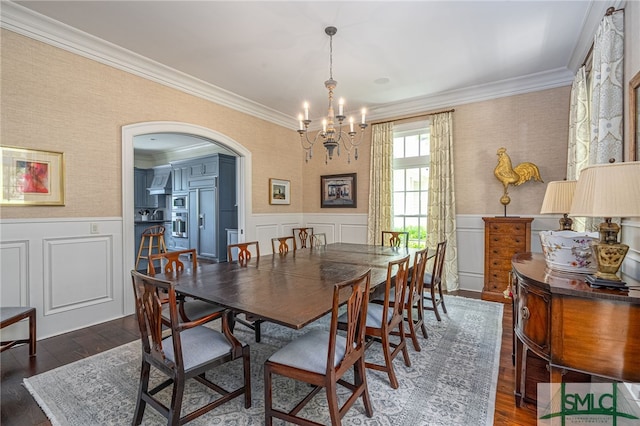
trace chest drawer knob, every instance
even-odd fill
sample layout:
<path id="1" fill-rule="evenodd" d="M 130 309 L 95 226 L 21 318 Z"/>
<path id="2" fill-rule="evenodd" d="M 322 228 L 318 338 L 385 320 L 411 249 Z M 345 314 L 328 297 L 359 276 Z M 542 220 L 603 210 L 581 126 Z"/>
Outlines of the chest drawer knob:
<path id="1" fill-rule="evenodd" d="M 528 307 L 525 306 L 521 308 L 521 313 L 522 319 L 526 320 L 530 317 L 530 313 Z"/>

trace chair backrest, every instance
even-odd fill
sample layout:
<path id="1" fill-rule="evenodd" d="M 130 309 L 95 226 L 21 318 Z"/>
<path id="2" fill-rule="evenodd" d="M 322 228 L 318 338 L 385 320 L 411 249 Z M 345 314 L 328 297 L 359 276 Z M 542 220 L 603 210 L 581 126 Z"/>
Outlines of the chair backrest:
<path id="1" fill-rule="evenodd" d="M 284 237 L 277 237 L 271 239 L 273 254 L 278 253 L 282 255 L 287 254 L 290 250 L 292 248 L 294 252 L 297 250 L 296 240 L 294 236 L 286 236 Z M 288 245 L 291 244 L 291 247 Z"/>
<path id="2" fill-rule="evenodd" d="M 414 261 L 411 274 L 412 274 L 408 290 L 411 297 L 409 300 L 410 304 L 413 304 L 413 301 L 423 297 L 422 295 L 424 288 L 424 278 L 428 257 L 428 247 L 418 251 L 414 255 Z"/>
<path id="3" fill-rule="evenodd" d="M 311 236 L 311 241 L 313 238 L 313 227 L 305 227 L 303 228 L 292 228 L 292 232 L 294 236 L 301 242 L 299 248 L 307 248 L 307 242 Z"/>
<path id="4" fill-rule="evenodd" d="M 326 246 L 327 242 L 325 233 L 320 233 L 316 234 L 312 234 L 311 237 L 311 248 L 320 248 Z"/>
<path id="5" fill-rule="evenodd" d="M 140 332 L 143 352 L 159 363 L 171 367 L 171 363 L 166 360 L 163 348 L 163 310 L 162 306 L 164 301 L 168 300 L 170 320 L 170 326 L 174 335 L 173 342 L 176 365 L 182 365 L 182 352 L 178 327 L 179 321 L 175 289 L 173 283 L 155 278 L 132 270 L 131 274 L 135 299 L 135 310 Z"/>
<path id="6" fill-rule="evenodd" d="M 409 233 L 401 231 L 382 231 L 382 246 L 401 247 L 408 248 L 408 243 Z"/>
<path id="7" fill-rule="evenodd" d="M 438 243 L 436 250 L 431 277 L 431 287 L 436 287 L 441 284 L 442 278 L 442 274 L 446 253 L 447 240 Z"/>
<path id="8" fill-rule="evenodd" d="M 184 263 L 180 260 L 180 256 L 189 255 L 192 269 L 197 269 L 197 253 L 196 249 L 186 249 L 184 250 L 175 251 L 153 254 L 149 255 L 148 273 L 153 275 L 157 272 L 154 263 L 155 260 L 159 260 L 162 267 L 162 272 L 167 273 L 182 272 L 185 267 Z"/>
<path id="9" fill-rule="evenodd" d="M 367 311 L 370 287 L 371 273 L 370 269 L 357 278 L 339 283 L 334 286 L 332 315 L 331 319 L 329 347 L 327 361 L 327 372 L 334 370 L 338 372 L 336 376 L 340 377 L 341 373 L 355 363 L 358 358 L 364 356 Z M 347 321 L 346 328 L 340 327 L 346 331 L 346 343 L 345 354 L 340 364 L 336 368 L 335 361 L 336 339 L 337 335 L 339 311 L 342 299 L 345 291 L 349 291 L 350 295 L 346 303 Z"/>
<path id="10" fill-rule="evenodd" d="M 410 254 L 404 257 L 388 263 L 387 276 L 385 287 L 385 291 L 384 306 L 392 308 L 393 312 L 393 317 L 388 321 L 382 324 L 390 325 L 394 321 L 398 320 L 402 321 L 403 315 L 405 295 L 407 290 L 407 285 L 409 272 Z M 390 298 L 393 293 L 393 299 Z"/>
<path id="11" fill-rule="evenodd" d="M 254 256 L 251 251 L 250 247 L 252 247 L 255 254 L 255 258 L 259 260 L 260 256 L 259 241 L 252 241 L 250 242 L 246 242 L 231 244 L 227 245 L 227 256 L 228 262 L 233 262 L 234 260 L 233 252 L 237 252 L 237 262 L 241 265 L 246 265 L 251 259 Z"/>
<path id="12" fill-rule="evenodd" d="M 155 225 L 147 228 L 143 230 L 142 235 L 143 236 L 152 236 L 150 235 L 156 236 L 160 236 L 160 235 L 164 236 L 165 232 L 165 227 L 161 225 Z"/>

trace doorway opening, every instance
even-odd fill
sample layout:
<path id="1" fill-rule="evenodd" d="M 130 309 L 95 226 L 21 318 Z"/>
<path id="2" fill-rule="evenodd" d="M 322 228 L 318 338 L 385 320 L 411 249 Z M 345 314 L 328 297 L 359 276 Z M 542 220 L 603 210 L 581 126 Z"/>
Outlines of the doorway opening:
<path id="1" fill-rule="evenodd" d="M 148 122 L 129 125 L 122 128 L 122 222 L 123 226 L 122 239 L 123 284 L 130 281 L 130 271 L 135 265 L 134 218 L 135 214 L 134 197 L 134 138 L 148 134 L 159 134 L 170 133 L 188 135 L 201 139 L 215 142 L 236 155 L 236 171 L 238 226 L 238 241 L 244 241 L 246 234 L 246 214 L 251 211 L 251 153 L 238 142 L 223 134 L 201 126 L 187 123 L 164 122 Z M 129 314 L 134 312 L 133 297 L 130 291 L 125 291 L 124 306 L 125 313 Z"/>

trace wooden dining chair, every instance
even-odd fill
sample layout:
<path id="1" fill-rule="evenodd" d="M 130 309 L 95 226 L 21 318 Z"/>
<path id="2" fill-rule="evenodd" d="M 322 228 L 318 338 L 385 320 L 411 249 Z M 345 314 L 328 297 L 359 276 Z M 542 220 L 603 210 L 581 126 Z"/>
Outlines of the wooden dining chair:
<path id="1" fill-rule="evenodd" d="M 250 242 L 246 242 L 230 244 L 227 247 L 227 256 L 228 262 L 233 262 L 235 261 L 244 266 L 253 258 L 258 261 L 260 257 L 259 241 L 252 241 Z"/>
<path id="2" fill-rule="evenodd" d="M 249 408 L 251 404 L 250 348 L 236 339 L 231 332 L 228 325 L 229 311 L 224 314 L 221 332 L 201 325 L 213 318 L 205 318 L 190 322 L 183 322 L 178 314 L 177 297 L 174 285 L 170 282 L 159 279 L 131 270 L 135 301 L 135 311 L 139 326 L 142 345 L 142 364 L 140 374 L 139 386 L 133 424 L 138 426 L 142 422 L 146 405 L 150 405 L 167 418 L 168 425 L 177 425 L 186 423 L 239 396 L 244 394 L 244 407 Z M 241 358 L 243 368 L 243 385 L 232 391 L 227 390 L 205 377 L 205 372 L 216 366 Z M 182 404 L 186 381 L 192 378 L 216 392 L 217 397 L 195 411 L 182 415 Z M 161 300 L 164 294 L 168 295 L 171 334 L 163 339 Z M 149 390 L 151 367 L 165 375 L 168 379 Z M 171 403 L 169 407 L 155 397 L 156 392 L 172 385 Z"/>
<path id="3" fill-rule="evenodd" d="M 18 344 L 27 343 L 29 347 L 29 356 L 36 356 L 36 310 L 34 307 L 22 306 L 7 307 L 0 307 L 0 330 L 11 325 L 15 324 L 23 320 L 28 319 L 28 326 L 29 328 L 28 337 L 14 338 L 9 338 L 2 336 L 2 332 L 0 331 L 0 335 L 2 338 L 0 342 L 0 353 Z"/>
<path id="4" fill-rule="evenodd" d="M 436 253 L 434 259 L 433 268 L 431 273 L 425 273 L 424 282 L 424 298 L 426 303 L 424 309 L 434 311 L 437 321 L 441 321 L 441 317 L 438 309 L 438 305 L 441 305 L 444 313 L 447 313 L 446 306 L 444 300 L 442 288 L 442 276 L 446 252 L 447 241 L 445 240 L 437 244 Z"/>
<path id="5" fill-rule="evenodd" d="M 236 261 L 240 266 L 247 266 L 252 259 L 258 264 L 260 256 L 259 241 L 252 241 L 248 242 L 229 244 L 227 247 L 228 261 L 232 262 Z M 238 322 L 251 329 L 254 330 L 254 336 L 257 343 L 261 342 L 261 325 L 264 321 L 262 318 L 248 314 L 244 314 L 244 319 L 238 316 L 240 313 L 235 313 L 234 318 L 234 322 Z M 234 324 L 232 324 L 232 329 L 233 331 Z M 252 255 L 252 249 L 254 253 Z"/>
<path id="6" fill-rule="evenodd" d="M 424 339 L 428 338 L 426 327 L 424 323 L 424 310 L 423 301 L 424 275 L 428 257 L 428 248 L 415 252 L 413 266 L 411 273 L 411 278 L 408 283 L 404 299 L 404 317 L 408 328 L 405 332 L 405 337 L 410 337 L 413 343 L 414 349 L 419 352 L 421 349 L 417 337 L 417 331 L 420 327 Z M 372 302 L 380 304 L 384 303 L 384 299 L 375 298 Z M 390 293 L 390 299 L 395 299 L 395 292 Z M 398 335 L 398 331 L 392 331 L 391 335 Z"/>
<path id="7" fill-rule="evenodd" d="M 409 233 L 400 231 L 382 231 L 382 246 L 401 247 L 408 248 L 408 243 Z"/>
<path id="8" fill-rule="evenodd" d="M 155 261 L 159 261 L 162 272 L 178 274 L 185 270 L 185 265 L 180 257 L 189 257 L 190 266 L 194 271 L 197 267 L 197 253 L 195 249 L 188 249 L 176 251 L 153 254 L 149 255 L 149 269 L 148 273 L 153 276 L 158 272 L 155 265 Z M 191 297 L 180 297 L 178 300 L 178 309 L 183 321 L 188 322 L 217 313 L 217 317 L 211 319 L 220 318 L 225 308 L 218 305 Z M 167 325 L 169 321 L 168 309 L 165 305 L 164 314 L 164 318 Z M 164 301 L 166 304 L 167 300 L 165 297 Z"/>
<path id="9" fill-rule="evenodd" d="M 305 227 L 301 228 L 292 228 L 293 237 L 297 237 L 300 243 L 299 248 L 307 248 L 307 241 L 311 241 L 314 233 L 313 231 L 313 227 Z"/>
<path id="10" fill-rule="evenodd" d="M 393 366 L 393 361 L 398 354 L 402 352 L 405 364 L 408 368 L 411 364 L 407 348 L 404 329 L 404 298 L 406 293 L 409 270 L 410 254 L 400 259 L 388 263 L 384 300 L 383 304 L 369 303 L 365 332 L 368 339 L 367 349 L 376 341 L 381 342 L 385 361 L 384 365 L 367 362 L 365 367 L 376 370 L 387 372 L 391 385 L 395 390 L 399 386 Z M 345 313 L 339 317 L 339 328 L 343 330 L 347 322 L 347 314 Z M 391 337 L 395 334 L 398 341 L 392 341 Z"/>
<path id="11" fill-rule="evenodd" d="M 296 240 L 294 236 L 286 236 L 282 237 L 276 237 L 271 239 L 272 246 L 272 250 L 273 254 L 279 253 L 281 255 L 287 254 L 291 249 L 295 252 L 297 249 Z"/>
<path id="12" fill-rule="evenodd" d="M 311 248 L 318 248 L 325 247 L 327 244 L 326 234 L 324 233 L 317 233 L 319 234 L 315 234 L 311 235 Z"/>
<path id="13" fill-rule="evenodd" d="M 292 423 L 307 425 L 325 425 L 298 416 L 299 411 L 321 390 L 325 389 L 331 421 L 331 425 L 341 425 L 341 419 L 361 396 L 366 414 L 371 419 L 373 411 L 368 391 L 365 367 L 365 323 L 367 319 L 368 298 L 370 286 L 371 271 L 369 270 L 361 276 L 335 285 L 333 293 L 333 305 L 329 330 L 314 330 L 292 341 L 269 357 L 264 366 L 265 400 L 265 425 L 270 426 L 274 417 Z M 309 394 L 291 410 L 286 412 L 273 406 L 272 375 L 284 376 L 313 385 Z M 342 297 L 348 290 L 349 296 L 345 308 L 349 315 L 343 326 L 345 333 L 338 334 L 338 318 Z M 337 383 L 348 389 L 352 392 L 341 407 L 337 395 Z M 353 368 L 353 383 L 346 381 L 343 377 Z"/>

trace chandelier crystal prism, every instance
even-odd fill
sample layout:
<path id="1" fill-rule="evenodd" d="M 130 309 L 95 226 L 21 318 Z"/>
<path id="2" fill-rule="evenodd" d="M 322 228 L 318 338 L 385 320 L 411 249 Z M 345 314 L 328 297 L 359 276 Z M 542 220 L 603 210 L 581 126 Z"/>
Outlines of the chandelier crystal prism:
<path id="1" fill-rule="evenodd" d="M 368 125 L 365 120 L 366 118 L 366 111 L 363 107 L 361 111 L 361 122 L 357 125 L 360 129 L 360 136 L 356 138 L 357 133 L 354 128 L 354 117 L 349 117 L 349 131 L 343 130 L 343 123 L 346 118 L 344 114 L 344 99 L 340 99 L 338 103 L 338 114 L 336 115 L 334 111 L 334 91 L 338 83 L 333 78 L 332 71 L 333 57 L 333 45 L 332 40 L 337 31 L 336 27 L 330 26 L 325 28 L 325 33 L 330 37 L 330 48 L 329 79 L 324 83 L 328 91 L 328 111 L 327 116 L 323 121 L 322 130 L 318 131 L 314 137 L 310 140 L 308 129 L 311 122 L 309 118 L 309 105 L 306 101 L 304 104 L 304 114 L 299 114 L 299 127 L 298 131 L 303 149 L 306 151 L 305 156 L 306 163 L 313 157 L 313 147 L 316 142 L 321 139 L 326 152 L 325 161 L 326 165 L 333 158 L 333 154 L 335 149 L 340 156 L 340 145 L 342 145 L 347 153 L 347 160 L 349 164 L 351 160 L 351 151 L 354 150 L 354 158 L 358 160 L 358 147 L 362 141 L 366 129 Z"/>

